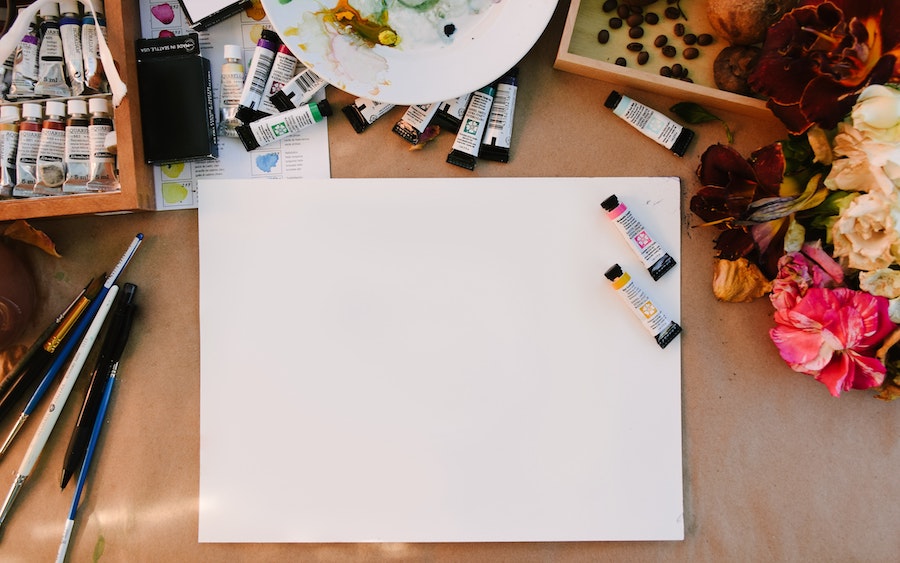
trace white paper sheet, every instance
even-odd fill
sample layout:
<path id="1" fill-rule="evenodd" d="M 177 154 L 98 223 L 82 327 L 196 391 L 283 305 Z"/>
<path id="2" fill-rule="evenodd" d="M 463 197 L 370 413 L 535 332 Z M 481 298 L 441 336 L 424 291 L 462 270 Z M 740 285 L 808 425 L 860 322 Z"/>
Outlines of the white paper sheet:
<path id="1" fill-rule="evenodd" d="M 681 336 L 663 350 L 613 290 L 603 272 L 618 262 L 672 320 L 680 317 L 680 265 L 655 283 L 604 214 L 599 203 L 615 192 L 675 259 L 680 260 L 680 192 L 678 178 L 520 178 L 512 179 L 387 179 L 248 182 L 203 179 L 200 212 L 201 436 L 199 538 L 201 542 L 388 542 L 666 540 L 683 539 L 681 451 Z"/>

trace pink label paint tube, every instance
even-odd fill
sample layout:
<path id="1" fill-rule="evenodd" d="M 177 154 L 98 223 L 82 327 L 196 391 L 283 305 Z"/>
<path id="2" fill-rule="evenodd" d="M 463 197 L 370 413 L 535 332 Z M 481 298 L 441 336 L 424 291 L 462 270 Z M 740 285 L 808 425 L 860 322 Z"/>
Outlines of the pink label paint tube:
<path id="1" fill-rule="evenodd" d="M 317 103 L 311 103 L 295 109 L 259 119 L 247 125 L 243 125 L 237 128 L 237 133 L 247 151 L 251 151 L 257 148 L 283 139 L 298 132 L 332 114 L 332 108 L 327 100 L 323 100 Z"/>
<path id="2" fill-rule="evenodd" d="M 475 166 L 479 149 L 496 91 L 496 84 L 490 84 L 473 93 L 451 151 L 448 155 L 447 162 L 473 171 Z"/>
<path id="3" fill-rule="evenodd" d="M 671 320 L 660 310 L 654 304 L 643 290 L 635 284 L 631 278 L 618 264 L 615 264 L 605 272 L 605 277 L 612 282 L 612 286 L 654 338 L 661 348 L 665 348 L 682 330 L 678 324 Z"/>
<path id="4" fill-rule="evenodd" d="M 612 91 L 605 102 L 605 107 L 612 109 L 613 113 L 623 119 L 646 136 L 652 139 L 678 156 L 684 156 L 686 150 L 694 136 L 694 132 L 680 125 L 663 114 L 616 91 Z"/>
<path id="5" fill-rule="evenodd" d="M 468 93 L 459 97 L 441 102 L 433 120 L 435 124 L 455 134 L 458 133 L 461 122 L 472 94 Z"/>
<path id="6" fill-rule="evenodd" d="M 296 70 L 298 62 L 286 45 L 281 44 L 278 49 L 263 92 L 259 107 L 259 111 L 269 115 L 278 113 L 280 110 L 271 100 L 271 96 L 280 91 L 296 74 Z"/>
<path id="7" fill-rule="evenodd" d="M 439 107 L 441 103 L 438 102 L 430 104 L 409 106 L 403 116 L 394 126 L 392 131 L 410 143 L 416 145 L 420 142 L 422 135 L 425 131 Z"/>
<path id="8" fill-rule="evenodd" d="M 301 106 L 309 102 L 317 92 L 318 92 L 326 85 L 325 81 L 310 69 L 298 61 L 297 69 L 298 73 L 290 80 L 277 92 L 273 94 L 270 98 L 271 103 L 280 111 L 287 111 Z"/>
<path id="9" fill-rule="evenodd" d="M 513 68 L 498 81 L 495 95 L 479 152 L 479 158 L 505 163 L 509 161 L 513 124 L 514 113 L 518 83 L 518 68 Z"/>
<path id="10" fill-rule="evenodd" d="M 654 280 L 658 280 L 676 265 L 676 261 L 668 254 L 664 252 L 658 242 L 651 237 L 643 225 L 625 205 L 620 203 L 616 195 L 611 195 L 600 204 L 607 213 L 608 218 L 612 220 L 617 229 L 628 242 L 630 247 L 640 259 Z"/>
<path id="11" fill-rule="evenodd" d="M 275 56 L 281 42 L 279 36 L 272 30 L 264 29 L 253 52 L 247 73 L 247 77 L 241 94 L 237 116 L 244 124 L 249 123 L 267 115 L 259 110 L 270 72 L 274 63 Z"/>
<path id="12" fill-rule="evenodd" d="M 342 111 L 348 119 L 355 131 L 359 134 L 366 130 L 371 124 L 395 107 L 393 104 L 379 102 L 363 98 L 357 98 L 354 103 L 343 107 Z"/>

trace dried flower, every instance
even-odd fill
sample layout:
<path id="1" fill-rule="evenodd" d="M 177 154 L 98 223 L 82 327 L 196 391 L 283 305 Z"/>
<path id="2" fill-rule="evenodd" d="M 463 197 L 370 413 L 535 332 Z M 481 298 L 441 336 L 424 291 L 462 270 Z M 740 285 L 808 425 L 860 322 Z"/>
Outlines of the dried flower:
<path id="1" fill-rule="evenodd" d="M 772 290 L 772 284 L 762 273 L 756 265 L 743 258 L 735 260 L 726 260 L 720 259 L 716 260 L 713 277 L 713 293 L 717 299 L 728 302 L 748 302 L 761 297 Z"/>
<path id="2" fill-rule="evenodd" d="M 822 249 L 820 242 L 804 244 L 801 251 L 788 253 L 779 260 L 779 269 L 777 277 L 773 282 L 770 300 L 777 310 L 792 308 L 811 288 L 833 288 L 843 284 L 843 272 L 839 264 L 832 259 L 830 255 Z"/>
<path id="3" fill-rule="evenodd" d="M 887 316 L 888 299 L 845 288 L 812 288 L 791 308 L 777 310 L 774 316 L 776 327 L 770 330 L 770 336 L 781 356 L 795 371 L 810 375 L 827 386 L 833 396 L 839 396 L 842 391 L 874 387 L 883 384 L 886 368 L 874 355 L 879 345 L 895 328 Z"/>
<path id="4" fill-rule="evenodd" d="M 893 200 L 874 192 L 860 195 L 852 200 L 833 225 L 831 233 L 834 246 L 834 256 L 844 258 L 848 267 L 860 270 L 869 271 L 887 267 L 900 255 L 900 233 L 896 230 L 900 222 L 900 213 Z"/>

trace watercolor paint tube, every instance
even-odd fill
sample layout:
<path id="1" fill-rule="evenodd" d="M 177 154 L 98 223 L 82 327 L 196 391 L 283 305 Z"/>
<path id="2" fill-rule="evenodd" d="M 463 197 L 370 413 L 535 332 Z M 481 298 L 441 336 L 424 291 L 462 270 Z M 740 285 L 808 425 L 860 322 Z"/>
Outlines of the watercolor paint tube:
<path id="1" fill-rule="evenodd" d="M 70 99 L 67 103 L 69 117 L 66 123 L 65 136 L 65 155 L 66 177 L 63 186 L 63 193 L 83 193 L 88 191 L 87 185 L 90 178 L 91 167 L 90 162 L 91 151 L 87 102 L 82 99 Z"/>
<path id="2" fill-rule="evenodd" d="M 247 77 L 242 89 L 237 116 L 244 124 L 249 123 L 266 115 L 259 110 L 267 82 L 281 41 L 276 32 L 264 28 L 253 52 L 247 73 Z"/>
<path id="3" fill-rule="evenodd" d="M 693 131 L 679 124 L 661 113 L 614 90 L 609 95 L 603 105 L 645 135 L 680 157 L 684 155 L 694 135 Z"/>
<path id="4" fill-rule="evenodd" d="M 40 26 L 41 40 L 39 46 L 39 78 L 35 88 L 35 93 L 42 96 L 57 97 L 65 97 L 70 96 L 71 92 L 66 81 L 66 73 L 63 52 L 63 44 L 59 26 L 59 4 L 54 1 L 40 8 Z"/>
<path id="5" fill-rule="evenodd" d="M 27 31 L 20 40 L 14 52 L 14 62 L 10 88 L 8 94 L 9 100 L 17 100 L 30 99 L 36 97 L 35 88 L 39 78 L 39 37 L 36 25 L 31 23 Z"/>
<path id="6" fill-rule="evenodd" d="M 90 4 L 85 4 L 87 8 L 82 19 L 81 38 L 84 72 L 84 82 L 86 90 L 96 93 L 102 93 L 108 91 L 108 83 L 100 56 L 100 41 L 104 41 L 107 33 L 104 12 L 104 6 L 102 0 L 91 0 Z M 93 12 L 89 9 L 92 4 Z"/>
<path id="7" fill-rule="evenodd" d="M 465 114 L 466 109 L 472 93 L 468 93 L 458 97 L 441 102 L 433 120 L 435 124 L 455 134 L 459 131 L 460 124 Z"/>
<path id="8" fill-rule="evenodd" d="M 242 61 L 242 49 L 240 45 L 226 44 L 223 49 L 224 55 L 224 62 L 221 68 L 219 118 L 219 134 L 228 137 L 237 137 L 236 129 L 241 123 L 237 116 L 241 93 L 244 85 L 245 71 Z"/>
<path id="9" fill-rule="evenodd" d="M 676 261 L 667 253 L 663 250 L 657 241 L 651 237 L 644 226 L 624 204 L 620 203 L 616 195 L 611 195 L 601 203 L 601 207 L 607 212 L 607 216 L 614 224 L 616 228 L 629 244 L 629 246 L 640 259 L 654 280 L 658 280 L 676 265 Z"/>
<path id="10" fill-rule="evenodd" d="M 59 34 L 62 39 L 63 51 L 63 58 L 65 59 L 66 75 L 73 96 L 80 96 L 84 91 L 84 54 L 81 50 L 81 20 L 77 0 L 62 0 L 59 4 L 59 10 L 61 14 L 59 21 Z"/>
<path id="11" fill-rule="evenodd" d="M 280 112 L 279 108 L 275 106 L 271 100 L 271 96 L 278 92 L 296 75 L 296 71 L 298 60 L 290 51 L 286 45 L 281 44 L 278 49 L 266 82 L 258 109 L 263 113 L 271 115 Z"/>
<path id="12" fill-rule="evenodd" d="M 287 111 L 303 105 L 309 102 L 327 83 L 313 71 L 298 61 L 297 69 L 298 73 L 277 92 L 270 97 L 270 102 L 280 111 Z"/>
<path id="13" fill-rule="evenodd" d="M 665 348 L 682 330 L 676 322 L 671 320 L 656 306 L 642 289 L 634 283 L 629 274 L 623 271 L 619 264 L 615 264 L 606 271 L 605 276 L 612 284 L 612 286 L 653 337 L 661 348 Z"/>
<path id="14" fill-rule="evenodd" d="M 60 101 L 46 101 L 45 108 L 45 117 L 42 125 L 41 136 L 37 160 L 35 192 L 44 195 L 59 195 L 63 193 L 62 186 L 65 179 L 65 132 L 66 104 Z"/>
<path id="15" fill-rule="evenodd" d="M 15 184 L 16 159 L 18 139 L 18 133 L 20 114 L 19 105 L 1 105 L 0 110 L 0 199 L 10 198 Z"/>
<path id="16" fill-rule="evenodd" d="M 11 194 L 15 197 L 32 197 L 40 195 L 34 192 L 34 186 L 36 179 L 37 158 L 40 143 L 43 112 L 41 104 L 37 103 L 24 103 L 21 110 L 22 114 L 22 119 L 19 124 L 18 141 L 16 160 L 16 183 Z"/>
<path id="17" fill-rule="evenodd" d="M 4 100 L 7 99 L 12 79 L 13 69 L 15 58 L 15 51 L 0 65 L 0 99 Z"/>
<path id="18" fill-rule="evenodd" d="M 332 109 L 327 99 L 316 103 L 311 103 L 295 109 L 262 118 L 251 123 L 237 128 L 237 133 L 248 152 L 257 148 L 283 139 L 297 133 L 307 127 L 321 121 L 326 117 L 332 115 Z"/>
<path id="19" fill-rule="evenodd" d="M 496 90 L 496 84 L 490 84 L 473 93 L 450 153 L 447 158 L 447 162 L 470 170 L 474 170 L 481 142 Z"/>
<path id="20" fill-rule="evenodd" d="M 498 81 L 495 95 L 479 151 L 479 158 L 505 163 L 509 161 L 515 107 L 518 84 L 518 68 L 513 68 Z"/>
<path id="21" fill-rule="evenodd" d="M 420 141 L 423 133 L 440 106 L 439 102 L 421 105 L 413 105 L 409 106 L 402 117 L 393 127 L 392 131 L 413 145 L 417 145 Z"/>
<path id="22" fill-rule="evenodd" d="M 393 104 L 379 102 L 363 98 L 357 98 L 354 103 L 343 107 L 342 111 L 348 119 L 356 132 L 359 134 L 366 130 L 371 124 L 395 107 Z"/>
<path id="23" fill-rule="evenodd" d="M 109 113 L 109 103 L 106 98 L 96 97 L 88 100 L 90 116 L 88 129 L 90 146 L 90 177 L 87 187 L 90 192 L 107 192 L 121 189 L 116 173 L 115 156 L 109 151 L 106 140 L 108 135 L 113 131 L 113 120 Z"/>

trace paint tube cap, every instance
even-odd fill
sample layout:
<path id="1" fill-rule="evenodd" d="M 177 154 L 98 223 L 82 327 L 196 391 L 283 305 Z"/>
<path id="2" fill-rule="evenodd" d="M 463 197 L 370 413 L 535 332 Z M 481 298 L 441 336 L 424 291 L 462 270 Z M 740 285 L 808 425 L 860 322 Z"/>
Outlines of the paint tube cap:
<path id="1" fill-rule="evenodd" d="M 606 211 L 611 211 L 618 207 L 619 203 L 618 199 L 616 195 L 611 195 L 601 203 L 601 207 Z"/>
<path id="2" fill-rule="evenodd" d="M 270 42 L 275 46 L 279 45 L 281 42 L 280 36 L 273 30 L 267 29 L 263 29 L 260 34 L 260 40 L 264 40 Z"/>
<path id="3" fill-rule="evenodd" d="M 108 113 L 109 109 L 108 103 L 106 99 L 101 97 L 95 97 L 88 100 L 89 110 L 92 113 Z"/>
<path id="4" fill-rule="evenodd" d="M 605 276 L 608 280 L 613 281 L 621 277 L 624 273 L 622 269 L 619 264 L 615 264 L 605 272 Z"/>
<path id="5" fill-rule="evenodd" d="M 60 13 L 65 14 L 70 13 L 75 14 L 79 14 L 80 12 L 79 2 L 76 0 L 61 0 L 59 3 Z"/>
<path id="6" fill-rule="evenodd" d="M 63 117 L 66 115 L 66 107 L 65 103 L 58 101 L 47 101 L 45 107 L 47 116 L 50 117 L 50 116 Z"/>
<path id="7" fill-rule="evenodd" d="M 14 123 L 20 119 L 20 111 L 19 106 L 15 105 L 5 105 L 0 106 L 0 122 L 7 123 Z"/>
<path id="8" fill-rule="evenodd" d="M 31 103 L 24 103 L 22 106 L 22 114 L 23 118 L 35 118 L 39 119 L 43 116 L 41 104 Z"/>
<path id="9" fill-rule="evenodd" d="M 223 50 L 224 48 L 224 59 L 242 59 L 243 51 L 242 53 L 242 48 L 240 45 L 230 44 L 225 44 Z"/>
<path id="10" fill-rule="evenodd" d="M 87 114 L 88 110 L 87 103 L 84 99 L 71 99 L 67 101 L 68 111 L 69 115 L 82 115 Z"/>
<path id="11" fill-rule="evenodd" d="M 330 104 L 327 99 L 323 99 L 317 103 L 317 107 L 320 114 L 325 117 L 331 116 L 333 114 L 333 110 Z"/>
<path id="12" fill-rule="evenodd" d="M 618 105 L 622 98 L 622 96 L 618 91 L 613 90 L 609 95 L 606 100 L 604 104 L 606 108 L 613 109 Z"/>
<path id="13" fill-rule="evenodd" d="M 59 16 L 59 4 L 56 2 L 52 2 L 44 5 L 40 8 L 39 14 L 41 17 L 54 16 Z"/>

